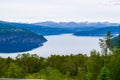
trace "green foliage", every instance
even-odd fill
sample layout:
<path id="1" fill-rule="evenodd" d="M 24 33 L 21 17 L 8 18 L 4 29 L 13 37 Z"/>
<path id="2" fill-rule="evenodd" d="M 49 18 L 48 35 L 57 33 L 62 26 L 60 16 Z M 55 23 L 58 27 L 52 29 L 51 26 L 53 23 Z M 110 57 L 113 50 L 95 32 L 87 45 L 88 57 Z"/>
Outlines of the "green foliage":
<path id="1" fill-rule="evenodd" d="M 46 79 L 46 75 L 42 74 L 38 72 L 39 73 L 32 73 L 28 74 L 23 78 L 28 79 Z"/>
<path id="2" fill-rule="evenodd" d="M 17 63 L 21 66 L 22 66 L 22 67 L 26 73 L 33 73 L 39 71 L 41 68 L 41 64 L 39 56 L 38 56 L 35 54 L 29 55 L 31 54 L 21 54 L 23 55 L 18 55 L 16 58 Z"/>
<path id="3" fill-rule="evenodd" d="M 107 53 L 110 49 L 110 52 L 113 48 L 113 44 L 111 32 L 108 31 L 106 35 L 103 39 L 99 39 L 100 43 L 99 41 L 100 47 L 102 49 L 102 53 L 104 56 L 108 54 Z"/>
<path id="4" fill-rule="evenodd" d="M 14 63 L 11 63 L 9 67 L 6 72 L 5 77 L 10 78 L 20 78 L 24 76 L 25 75 L 22 68 Z"/>
<path id="5" fill-rule="evenodd" d="M 47 74 L 48 72 L 46 79 L 47 80 L 63 80 L 62 75 L 59 71 L 60 70 L 49 68 L 47 68 Z"/>
<path id="6" fill-rule="evenodd" d="M 107 46 L 111 51 L 111 49 L 113 45 L 112 38 L 114 36 L 112 36 L 110 31 L 108 31 L 106 35 L 106 42 Z"/>
<path id="7" fill-rule="evenodd" d="M 108 66 L 111 73 L 111 79 L 114 80 L 120 80 L 120 75 L 119 77 L 120 73 L 120 66 L 119 68 L 120 64 L 120 50 L 118 49 L 114 49 L 112 54 L 111 55 L 110 61 L 109 62 L 109 66 Z"/>
<path id="8" fill-rule="evenodd" d="M 120 49 L 120 33 L 117 38 L 118 38 L 117 43 L 117 48 Z"/>
<path id="9" fill-rule="evenodd" d="M 96 80 L 98 75 L 100 72 L 101 68 L 102 68 L 104 63 L 103 59 L 100 55 L 99 53 L 94 50 L 94 51 L 91 52 L 91 55 L 88 59 L 87 63 L 87 67 L 88 73 L 86 74 L 87 80 Z"/>
<path id="10" fill-rule="evenodd" d="M 110 71 L 104 66 L 101 70 L 99 75 L 97 79 L 98 80 L 111 80 L 110 77 Z"/>
<path id="11" fill-rule="evenodd" d="M 88 72 L 86 75 L 86 80 L 91 80 L 92 78 L 92 73 Z"/>
<path id="12" fill-rule="evenodd" d="M 11 57 L 5 58 L 0 57 L 0 77 L 3 78 L 13 78 L 38 79 L 55 80 L 120 80 L 120 75 L 119 77 L 120 71 L 120 53 L 120 49 L 114 48 L 111 53 L 105 56 L 100 55 L 100 53 L 94 50 L 92 51 L 90 56 L 83 55 L 81 54 L 61 56 L 59 55 L 51 55 L 51 56 L 47 58 L 39 57 L 38 55 L 34 54 L 24 54 L 18 55 L 15 59 L 9 58 Z"/>

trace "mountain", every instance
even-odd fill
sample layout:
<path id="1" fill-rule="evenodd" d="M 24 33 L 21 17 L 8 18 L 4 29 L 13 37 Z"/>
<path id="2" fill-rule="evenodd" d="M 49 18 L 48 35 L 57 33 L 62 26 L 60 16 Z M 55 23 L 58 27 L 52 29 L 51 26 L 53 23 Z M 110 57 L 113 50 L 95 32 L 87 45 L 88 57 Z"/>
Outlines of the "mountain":
<path id="1" fill-rule="evenodd" d="M 16 23 L 8 22 L 0 21 L 0 27 L 14 27 L 19 28 L 26 29 L 38 34 L 45 35 L 55 35 L 67 33 L 73 33 L 74 31 L 69 29 L 63 28 L 65 29 L 57 28 L 52 28 L 48 26 L 43 26 L 31 24 L 23 23 Z"/>
<path id="2" fill-rule="evenodd" d="M 114 26 L 118 26 L 120 24 L 116 23 L 102 22 L 90 22 L 92 23 L 88 22 L 59 22 L 45 21 L 47 22 L 42 22 L 34 23 L 34 25 L 44 26 L 48 26 L 52 28 L 54 27 L 55 28 L 60 28 L 64 29 L 71 30 L 71 33 L 73 33 L 77 34 L 78 32 L 85 31 L 86 32 L 94 30 L 101 28 Z M 82 35 L 88 34 L 89 33 L 86 33 Z"/>
<path id="3" fill-rule="evenodd" d="M 79 36 L 105 36 L 108 31 L 112 32 L 110 33 L 114 35 L 116 34 L 120 34 L 120 27 L 116 26 L 108 26 L 110 27 L 106 27 L 93 30 L 89 31 L 79 31 L 75 33 L 74 34 L 74 35 Z"/>
<path id="4" fill-rule="evenodd" d="M 48 26 L 52 28 L 65 28 L 65 26 L 63 26 L 60 24 L 56 22 L 48 21 L 44 22 L 40 22 L 34 23 L 34 25 L 43 26 Z"/>
<path id="5" fill-rule="evenodd" d="M 114 26 L 118 27 L 116 26 L 120 25 L 116 23 L 100 22 L 93 22 L 95 23 L 83 22 L 78 23 L 76 22 L 58 22 L 60 23 L 56 22 L 47 21 L 45 22 L 41 22 L 29 24 L 25 23 L 18 23 L 8 22 L 0 21 L 0 27 L 13 27 L 20 28 L 32 31 L 32 32 L 46 36 L 47 35 L 56 35 L 69 33 L 73 34 L 74 33 L 75 35 L 79 35 L 83 36 L 92 35 L 90 36 L 94 35 L 92 36 L 97 35 L 95 36 L 100 35 L 102 35 L 101 31 L 99 35 L 99 33 L 91 32 L 93 31 L 102 28 L 108 28 Z M 89 33 L 90 31 L 90 35 Z"/>
<path id="6" fill-rule="evenodd" d="M 98 28 L 95 26 L 87 26 L 86 23 L 82 23 L 70 22 L 60 22 L 60 23 L 49 21 L 45 21 L 47 22 L 42 22 L 34 23 L 34 25 L 41 26 L 47 26 L 51 28 L 59 28 L 59 30 L 62 29 L 64 30 L 65 29 L 69 31 L 71 32 L 69 33 L 73 33 L 79 31 L 85 31 L 92 30 Z"/>
<path id="7" fill-rule="evenodd" d="M 77 28 L 90 27 L 94 27 L 98 28 L 110 26 L 117 26 L 120 24 L 116 23 L 102 22 L 90 22 L 92 23 L 88 22 L 57 22 L 47 21 L 45 22 L 38 22 L 33 24 L 37 25 L 46 26 L 60 28 Z"/>
<path id="8" fill-rule="evenodd" d="M 8 28 L 7 26 L 5 27 L 0 27 L 0 53 L 8 53 L 21 52 L 28 51 L 43 45 L 43 43 L 47 41 L 42 35 L 39 35 L 32 32 L 31 31 L 19 28 L 13 28 L 15 27 Z"/>
<path id="9" fill-rule="evenodd" d="M 71 28 L 69 27 L 76 28 L 80 27 L 78 28 L 83 27 L 87 27 L 88 28 L 89 27 L 93 27 L 98 28 L 112 26 L 117 26 L 119 24 L 115 23 L 103 22 L 90 22 L 92 23 L 88 22 L 78 22 L 80 23 L 72 22 L 60 22 L 59 24 L 60 24 L 63 26 L 67 27 Z"/>

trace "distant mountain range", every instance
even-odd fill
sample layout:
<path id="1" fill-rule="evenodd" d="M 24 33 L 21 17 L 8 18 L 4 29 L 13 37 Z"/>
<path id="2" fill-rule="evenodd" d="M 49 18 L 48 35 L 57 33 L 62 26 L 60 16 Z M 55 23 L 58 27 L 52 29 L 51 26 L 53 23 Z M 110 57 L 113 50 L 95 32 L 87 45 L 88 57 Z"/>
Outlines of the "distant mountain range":
<path id="1" fill-rule="evenodd" d="M 97 27 L 98 28 L 110 26 L 117 26 L 120 24 L 116 23 L 102 22 L 96 22 L 92 23 L 86 22 L 59 22 L 45 21 L 47 22 L 43 22 L 33 23 L 36 25 L 47 26 L 51 27 L 55 27 L 56 29 L 56 27 L 61 28 L 75 28 L 88 27 Z"/>
<path id="2" fill-rule="evenodd" d="M 65 28 L 63 29 L 59 28 L 55 27 L 57 28 L 52 28 L 48 26 L 42 26 L 38 25 L 40 26 L 37 25 L 24 23 L 18 23 L 6 22 L 0 21 L 0 27 L 14 27 L 19 28 L 26 29 L 38 34 L 45 35 L 55 35 L 67 33 L 72 33 L 73 31 L 74 30 L 70 30 Z"/>
<path id="3" fill-rule="evenodd" d="M 110 33 L 114 35 L 116 34 L 120 34 L 120 27 L 116 26 L 110 26 L 108 27 L 98 28 L 98 29 L 87 31 L 79 31 L 75 33 L 74 34 L 74 35 L 79 36 L 105 36 L 108 31 L 112 32 Z"/>
<path id="4" fill-rule="evenodd" d="M 69 33 L 73 34 L 77 36 L 103 36 L 109 31 L 111 31 L 111 33 L 116 34 L 120 33 L 119 32 L 119 24 L 117 23 L 100 22 L 91 23 L 87 22 L 82 22 L 78 23 L 74 22 L 50 22 L 52 21 L 41 22 L 29 24 L 25 23 L 18 23 L 8 22 L 0 21 L 0 27 L 14 27 L 19 28 L 26 29 L 38 34 L 45 35 L 53 35 L 64 34 Z"/>
<path id="5" fill-rule="evenodd" d="M 73 35 L 80 36 L 105 36 L 108 31 L 109 31 L 113 34 L 119 34 L 120 32 L 119 24 L 117 23 L 102 22 L 96 22 L 92 23 L 86 22 L 82 22 L 78 23 L 74 22 L 61 22 L 57 23 L 55 22 L 48 21 L 44 22 L 34 23 L 36 25 L 41 26 L 39 25 L 44 26 L 48 26 L 52 28 L 57 28 L 55 27 L 62 28 L 67 28 L 68 30 L 72 30 Z"/>
<path id="6" fill-rule="evenodd" d="M 6 27 L 4 26 L 2 27 L 0 27 L 0 54 L 1 52 L 4 53 L 8 53 L 21 52 L 28 51 L 43 45 L 43 43 L 47 41 L 42 35 L 39 35 L 27 30 L 19 28 L 10 27 L 6 26 Z"/>

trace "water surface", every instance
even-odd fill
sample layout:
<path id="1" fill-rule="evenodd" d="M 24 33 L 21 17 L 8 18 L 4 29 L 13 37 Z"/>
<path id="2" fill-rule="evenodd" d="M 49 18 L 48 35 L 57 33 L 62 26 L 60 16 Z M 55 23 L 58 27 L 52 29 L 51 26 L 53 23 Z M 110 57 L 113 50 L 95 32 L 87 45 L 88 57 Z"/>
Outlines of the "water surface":
<path id="1" fill-rule="evenodd" d="M 86 37 L 81 36 L 77 37 L 79 36 L 75 36 L 71 34 L 66 34 L 62 35 L 58 35 L 50 36 L 45 36 L 48 41 L 46 43 L 45 42 L 43 46 L 27 52 L 22 52 L 25 53 L 37 54 L 43 57 L 47 57 L 51 55 L 51 54 L 62 55 L 76 54 L 80 53 L 89 55 L 90 53 L 90 51 L 94 50 L 94 49 L 98 51 L 100 51 L 99 42 L 99 37 L 90 37 L 86 36 Z M 22 53 L 17 53 L 5 54 L 1 53 L 0 56 L 5 57 L 9 57 L 7 56 L 13 57 L 18 56 L 16 55 L 20 54 Z"/>

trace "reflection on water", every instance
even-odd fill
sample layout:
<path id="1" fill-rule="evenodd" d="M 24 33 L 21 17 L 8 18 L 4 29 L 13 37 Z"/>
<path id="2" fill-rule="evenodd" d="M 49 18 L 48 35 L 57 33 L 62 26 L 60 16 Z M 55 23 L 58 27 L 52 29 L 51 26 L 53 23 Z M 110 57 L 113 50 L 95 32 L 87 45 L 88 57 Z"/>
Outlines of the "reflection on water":
<path id="1" fill-rule="evenodd" d="M 44 47 L 40 47 L 31 51 L 25 52 L 26 53 L 37 54 L 43 57 L 47 57 L 51 55 L 52 54 L 66 55 L 73 54 L 83 53 L 88 55 L 90 54 L 90 50 L 91 51 L 94 49 L 98 51 L 100 51 L 99 45 L 98 41 L 99 43 L 99 37 L 82 37 L 84 36 L 80 37 L 74 36 L 70 34 L 65 34 L 63 35 L 59 35 L 49 36 L 45 36 L 48 41 L 42 46 Z M 14 57 L 18 54 L 19 54 L 21 53 L 2 54 L 1 52 L 0 56 L 5 57 L 9 57 L 7 56 Z"/>

